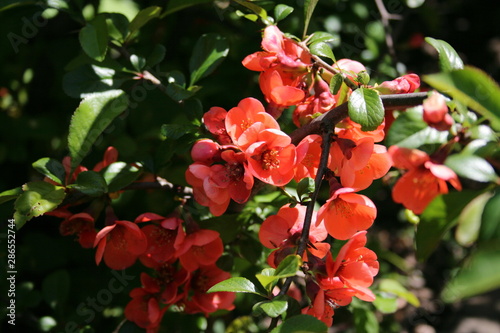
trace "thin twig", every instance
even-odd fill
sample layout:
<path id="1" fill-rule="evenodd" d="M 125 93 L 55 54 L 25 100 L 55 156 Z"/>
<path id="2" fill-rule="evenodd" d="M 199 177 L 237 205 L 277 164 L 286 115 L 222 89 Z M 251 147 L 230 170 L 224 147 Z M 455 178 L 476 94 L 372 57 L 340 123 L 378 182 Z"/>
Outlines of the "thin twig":
<path id="1" fill-rule="evenodd" d="M 381 16 L 381 20 L 384 28 L 385 34 L 385 38 L 386 44 L 388 48 L 389 54 L 394 63 L 397 63 L 397 58 L 394 46 L 394 42 L 392 37 L 390 24 L 388 20 L 399 20 L 403 18 L 399 15 L 389 13 L 385 7 L 383 0 L 374 0 Z"/>

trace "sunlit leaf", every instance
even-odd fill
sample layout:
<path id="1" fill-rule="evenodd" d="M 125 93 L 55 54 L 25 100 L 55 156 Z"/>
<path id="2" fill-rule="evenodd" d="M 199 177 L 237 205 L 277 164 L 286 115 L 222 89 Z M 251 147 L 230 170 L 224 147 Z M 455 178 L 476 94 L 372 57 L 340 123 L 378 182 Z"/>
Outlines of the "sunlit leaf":
<path id="1" fill-rule="evenodd" d="M 420 307 L 420 302 L 416 296 L 405 288 L 403 285 L 396 280 L 392 279 L 381 279 L 379 282 L 379 290 L 385 292 L 391 293 L 406 300 L 411 304 L 416 307 Z"/>
<path id="2" fill-rule="evenodd" d="M 429 37 L 425 37 L 425 41 L 431 45 L 437 50 L 439 54 L 439 58 L 440 66 L 442 71 L 447 72 L 454 70 L 463 69 L 464 65 L 463 62 L 454 49 L 447 42 Z"/>
<path id="3" fill-rule="evenodd" d="M 16 188 L 4 191 L 0 193 L 0 204 L 16 199 L 17 197 L 23 193 L 22 187 L 18 187 Z"/>
<path id="4" fill-rule="evenodd" d="M 53 181 L 59 184 L 64 184 L 65 178 L 66 173 L 63 165 L 57 160 L 50 158 L 41 158 L 32 164 L 33 168 L 39 172 Z"/>
<path id="5" fill-rule="evenodd" d="M 384 119 L 385 113 L 381 98 L 376 91 L 362 87 L 354 91 L 353 91 L 349 99 L 348 106 L 348 112 L 350 119 L 361 125 L 361 129 L 364 131 L 373 131 L 381 124 Z"/>
<path id="6" fill-rule="evenodd" d="M 265 295 L 257 291 L 254 284 L 249 280 L 243 277 L 234 277 L 227 280 L 222 281 L 211 287 L 206 293 L 219 292 L 232 292 L 251 293 L 266 297 Z"/>
<path id="7" fill-rule="evenodd" d="M 275 7 L 274 12 L 276 22 L 278 22 L 284 19 L 293 12 L 294 8 L 283 4 L 279 4 Z"/>
<path id="8" fill-rule="evenodd" d="M 111 164 L 102 170 L 102 175 L 106 183 L 108 188 L 108 192 L 115 192 L 129 185 L 136 180 L 140 176 L 142 172 L 142 168 L 138 165 L 134 165 L 128 164 L 124 162 L 116 162 Z"/>
<path id="9" fill-rule="evenodd" d="M 270 317 L 275 318 L 282 314 L 286 311 L 288 307 L 288 303 L 285 296 L 279 296 L 269 300 L 263 301 L 255 304 L 252 309 L 255 315 L 259 315 L 263 313 Z"/>
<path id="10" fill-rule="evenodd" d="M 460 176 L 466 178 L 479 182 L 495 182 L 498 178 L 494 169 L 485 159 L 478 156 L 465 154 L 455 154 L 450 156 L 446 159 L 445 164 L 452 169 Z"/>
<path id="11" fill-rule="evenodd" d="M 482 194 L 475 198 L 463 209 L 458 218 L 457 225 L 455 232 L 455 238 L 460 245 L 465 246 L 471 246 L 476 240 L 478 236 L 481 225 L 481 219 L 482 215 L 485 205 L 492 195 L 492 194 L 488 192 Z"/>
<path id="12" fill-rule="evenodd" d="M 331 48 L 327 43 L 323 42 L 316 42 L 310 45 L 310 52 L 315 55 L 328 58 L 334 61 L 336 61 L 333 53 Z"/>

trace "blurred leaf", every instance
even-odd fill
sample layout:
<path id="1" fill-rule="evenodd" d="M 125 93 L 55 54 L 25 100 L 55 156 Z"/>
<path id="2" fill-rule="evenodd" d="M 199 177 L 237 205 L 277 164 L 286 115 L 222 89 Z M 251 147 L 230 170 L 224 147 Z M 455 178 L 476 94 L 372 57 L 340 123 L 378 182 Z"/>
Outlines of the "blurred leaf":
<path id="1" fill-rule="evenodd" d="M 342 86 L 343 82 L 343 75 L 340 73 L 338 73 L 333 76 L 330 82 L 330 85 L 329 85 L 331 93 L 334 95 L 336 95 L 339 91 Z"/>
<path id="2" fill-rule="evenodd" d="M 303 200 L 302 199 L 303 196 L 309 196 L 310 194 L 314 192 L 315 186 L 315 180 L 309 177 L 306 177 L 301 180 L 297 185 L 297 192 L 299 199 Z"/>
<path id="3" fill-rule="evenodd" d="M 374 312 L 370 309 L 357 307 L 353 310 L 354 322 L 356 329 L 356 333 L 379 333 L 379 324 L 376 317 Z"/>
<path id="4" fill-rule="evenodd" d="M 119 329 L 118 333 L 144 333 L 144 329 L 139 327 L 134 323 L 128 320 L 124 322 L 124 324 L 119 327 Z"/>
<path id="5" fill-rule="evenodd" d="M 133 165 L 128 164 L 124 162 L 114 162 L 102 170 L 102 175 L 106 183 L 108 188 L 108 192 L 112 193 L 122 189 L 135 181 L 142 174 L 142 170 L 141 166 Z"/>
<path id="6" fill-rule="evenodd" d="M 311 44 L 309 48 L 311 53 L 319 56 L 328 58 L 334 61 L 335 63 L 335 57 L 330 46 L 327 43 L 323 42 L 316 42 L 312 44 Z"/>
<path id="7" fill-rule="evenodd" d="M 455 232 L 455 238 L 460 245 L 465 246 L 471 246 L 477 239 L 481 225 L 481 219 L 484 208 L 486 203 L 491 198 L 492 194 L 487 192 L 480 195 L 475 198 L 463 209 L 458 218 L 457 225 Z"/>
<path id="8" fill-rule="evenodd" d="M 43 279 L 42 284 L 42 292 L 43 298 L 52 309 L 61 308 L 65 306 L 69 294 L 70 282 L 70 277 L 67 270 L 61 269 L 53 272 Z"/>
<path id="9" fill-rule="evenodd" d="M 229 51 L 229 45 L 223 36 L 213 33 L 201 35 L 194 48 L 189 64 L 190 71 L 191 73 L 190 86 L 192 86 L 199 80 L 212 73 L 216 68 L 224 59 L 227 55 Z"/>
<path id="10" fill-rule="evenodd" d="M 23 192 L 22 187 L 18 187 L 16 188 L 4 191 L 0 193 L 0 204 L 2 204 L 11 200 L 13 200 L 20 196 Z"/>
<path id="11" fill-rule="evenodd" d="M 494 168 L 483 158 L 473 155 L 459 154 L 455 154 L 448 157 L 445 162 L 445 165 L 449 167 L 454 171 L 460 176 L 466 178 L 479 182 L 493 182 L 497 181 L 498 177 L 495 172 Z"/>
<path id="12" fill-rule="evenodd" d="M 174 82 L 173 83 L 169 83 L 166 88 L 166 92 L 168 96 L 174 100 L 174 101 L 179 102 L 187 99 L 194 95 L 194 92 L 190 91 L 186 89 L 180 85 Z"/>
<path id="13" fill-rule="evenodd" d="M 130 61 L 135 70 L 137 70 L 139 73 L 145 67 L 146 63 L 146 62 L 145 58 L 132 54 L 130 57 Z"/>
<path id="14" fill-rule="evenodd" d="M 469 66 L 465 66 L 463 70 L 455 70 L 450 72 L 427 75 L 423 76 L 423 80 L 431 86 L 452 97 L 458 100 L 490 120 L 492 127 L 497 130 L 500 130 L 500 88 L 495 81 L 480 69 Z"/>
<path id="15" fill-rule="evenodd" d="M 51 180 L 59 184 L 64 185 L 66 173 L 63 165 L 58 161 L 54 159 L 50 158 L 41 158 L 32 164 L 33 168 Z"/>
<path id="16" fill-rule="evenodd" d="M 201 228 L 213 230 L 219 232 L 220 236 L 224 243 L 229 243 L 235 240 L 237 236 L 241 231 L 241 224 L 234 224 L 238 217 L 238 214 L 229 214 L 227 213 L 223 215 L 200 221 L 199 224 Z"/>
<path id="17" fill-rule="evenodd" d="M 84 171 L 79 173 L 75 182 L 75 183 L 68 186 L 69 188 L 73 188 L 91 197 L 95 197 L 100 196 L 108 192 L 108 190 L 106 182 L 102 175 L 94 171 Z"/>
<path id="18" fill-rule="evenodd" d="M 411 304 L 416 307 L 420 307 L 420 302 L 416 296 L 411 292 L 409 291 L 402 285 L 396 280 L 392 279 L 381 279 L 379 282 L 379 290 L 385 292 L 391 293 L 399 297 L 404 299 Z"/>
<path id="19" fill-rule="evenodd" d="M 115 78 L 116 72 L 113 68 L 100 67 L 95 65 L 85 65 L 79 67 L 74 70 L 67 73 L 63 76 L 63 89 L 65 93 L 71 97 L 78 98 L 83 98 L 93 93 L 107 91 L 113 89 L 119 88 L 125 80 Z"/>
<path id="20" fill-rule="evenodd" d="M 253 12 L 265 22 L 266 22 L 267 16 L 267 12 L 261 7 L 249 1 L 245 0 L 232 0 L 243 6 L 249 9 Z"/>
<path id="21" fill-rule="evenodd" d="M 416 238 L 416 253 L 418 261 L 425 261 L 434 250 L 448 230 L 456 224 L 457 218 L 462 210 L 471 200 L 483 192 L 481 191 L 462 191 L 460 192 L 454 192 L 436 197 L 427 207 L 421 216 L 420 221 L 417 227 Z"/>
<path id="22" fill-rule="evenodd" d="M 479 235 L 479 241 L 481 244 L 487 241 L 494 240 L 500 240 L 500 190 L 497 188 L 496 192 L 487 202 L 484 207 Z"/>
<path id="23" fill-rule="evenodd" d="M 41 302 L 42 298 L 40 291 L 34 288 L 34 282 L 21 282 L 17 287 L 16 300 L 16 305 L 19 309 L 30 308 L 36 307 Z"/>
<path id="24" fill-rule="evenodd" d="M 324 323 L 318 319 L 314 317 L 309 315 L 302 314 L 295 316 L 289 318 L 284 321 L 278 326 L 271 331 L 271 333 L 325 333 L 328 329 Z"/>
<path id="25" fill-rule="evenodd" d="M 435 39 L 430 37 L 426 37 L 425 41 L 434 47 L 438 51 L 439 55 L 439 59 L 441 71 L 446 72 L 450 72 L 448 71 L 463 69 L 464 65 L 463 62 L 457 53 L 450 44 L 442 40 Z"/>
<path id="26" fill-rule="evenodd" d="M 252 308 L 252 310 L 255 315 L 259 315 L 263 313 L 272 318 L 276 318 L 285 312 L 288 308 L 288 304 L 285 296 L 282 295 L 274 298 L 271 300 L 262 301 L 255 304 Z"/>
<path id="27" fill-rule="evenodd" d="M 175 12 L 194 5 L 206 3 L 213 1 L 214 0 L 170 0 L 166 8 L 164 13 L 162 14 L 162 18 Z"/>
<path id="28" fill-rule="evenodd" d="M 284 19 L 294 11 L 294 8 L 286 5 L 284 4 L 278 4 L 274 9 L 275 21 L 278 22 Z"/>
<path id="29" fill-rule="evenodd" d="M 310 21 L 315 8 L 319 0 L 305 0 L 304 3 L 304 25 L 303 36 L 306 36 Z"/>
<path id="30" fill-rule="evenodd" d="M 417 8 L 424 4 L 425 0 L 406 0 L 406 3 L 409 8 Z"/>
<path id="31" fill-rule="evenodd" d="M 441 295 L 443 300 L 448 303 L 456 302 L 462 299 L 490 291 L 500 287 L 500 249 L 497 242 L 494 242 L 493 246 L 483 246 L 479 247 L 470 256 L 462 269 L 453 277 L 446 284 Z"/>
<path id="32" fill-rule="evenodd" d="M 15 212 L 14 216 L 17 228 L 19 229 L 28 221 L 32 218 L 53 210 L 58 207 L 63 200 L 66 194 L 64 188 L 60 186 L 56 186 L 43 181 L 39 181 L 35 182 L 30 182 L 22 186 L 24 192 L 17 199 L 15 203 Z"/>
<path id="33" fill-rule="evenodd" d="M 166 52 L 166 47 L 161 44 L 155 44 L 153 50 L 146 60 L 146 64 L 151 67 L 156 65 L 160 63 L 165 58 Z"/>
<path id="34" fill-rule="evenodd" d="M 141 10 L 134 18 L 130 23 L 129 26 L 129 34 L 128 38 L 130 38 L 134 33 L 145 25 L 151 20 L 155 18 L 159 17 L 162 10 L 161 7 L 156 6 L 152 6 Z"/>
<path id="35" fill-rule="evenodd" d="M 39 327 L 42 332 L 49 332 L 58 325 L 56 321 L 53 317 L 49 316 L 44 316 L 40 318 L 38 323 L 39 325 Z"/>
<path id="36" fill-rule="evenodd" d="M 119 41 L 122 44 L 128 35 L 129 31 L 129 22 L 126 16 L 122 14 L 118 13 L 108 13 L 107 25 L 109 36 L 115 40 Z"/>
<path id="37" fill-rule="evenodd" d="M 398 146 L 412 149 L 420 147 L 427 144 L 441 144 L 447 141 L 448 133 L 447 131 L 439 131 L 433 128 L 429 127 L 427 123 L 423 120 L 423 109 L 420 107 L 409 109 L 399 115 L 391 126 L 387 134 L 386 141 L 388 146 L 396 145 Z"/>
<path id="38" fill-rule="evenodd" d="M 193 125 L 175 124 L 164 124 L 161 128 L 161 135 L 167 139 L 176 140 L 187 134 L 190 134 L 197 133 L 199 128 L 198 127 Z"/>
<path id="39" fill-rule="evenodd" d="M 397 298 L 394 296 L 388 296 L 383 293 L 376 294 L 376 298 L 373 302 L 373 304 L 377 310 L 384 314 L 388 314 L 395 313 L 397 310 L 398 306 L 397 302 Z"/>
<path id="40" fill-rule="evenodd" d="M 222 281 L 211 287 L 207 292 L 208 293 L 225 291 L 223 292 L 232 292 L 251 293 L 266 297 L 266 295 L 262 294 L 255 289 L 255 285 L 249 280 L 243 277 L 234 277 L 227 280 Z"/>
<path id="41" fill-rule="evenodd" d="M 371 131 L 376 129 L 381 124 L 384 119 L 385 113 L 381 98 L 376 91 L 362 87 L 352 92 L 348 102 L 348 113 L 350 118 L 355 122 L 361 125 L 362 131 Z"/>
<path id="42" fill-rule="evenodd" d="M 97 15 L 91 22 L 87 22 L 86 26 L 81 29 L 79 34 L 79 38 L 81 46 L 85 53 L 91 58 L 99 62 L 104 60 L 107 52 L 108 46 L 108 33 L 106 21 L 106 17 L 103 15 Z"/>
<path id="43" fill-rule="evenodd" d="M 68 141 L 68 146 L 70 153 L 72 171 L 76 168 L 87 154 L 96 140 L 115 118 L 123 112 L 128 107 L 128 96 L 121 90 L 110 90 L 105 92 L 92 94 L 86 97 L 79 105 L 72 117 L 69 130 Z"/>

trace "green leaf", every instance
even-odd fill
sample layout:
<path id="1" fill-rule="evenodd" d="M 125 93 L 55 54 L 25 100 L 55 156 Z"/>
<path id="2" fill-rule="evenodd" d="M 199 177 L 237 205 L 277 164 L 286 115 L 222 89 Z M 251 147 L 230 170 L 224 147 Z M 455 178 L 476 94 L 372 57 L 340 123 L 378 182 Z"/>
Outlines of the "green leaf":
<path id="1" fill-rule="evenodd" d="M 243 277 L 234 277 L 227 280 L 222 281 L 216 284 L 209 289 L 206 293 L 219 292 L 231 292 L 252 293 L 265 297 L 267 296 L 257 291 L 254 284 L 249 280 Z"/>
<path id="2" fill-rule="evenodd" d="M 471 254 L 464 266 L 457 274 L 448 281 L 444 288 L 441 296 L 444 301 L 448 303 L 452 303 L 462 299 L 490 291 L 500 287 L 500 248 L 495 241 L 493 246 L 484 246 L 478 247 L 476 251 Z"/>
<path id="3" fill-rule="evenodd" d="M 252 308 L 253 313 L 256 315 L 260 315 L 264 313 L 270 317 L 275 318 L 279 316 L 285 312 L 288 308 L 288 303 L 285 296 L 284 295 L 273 298 L 272 300 L 261 301 L 255 304 Z"/>
<path id="4" fill-rule="evenodd" d="M 239 214 L 230 214 L 226 213 L 226 214 L 219 216 L 200 221 L 199 224 L 201 228 L 213 230 L 219 232 L 220 236 L 224 243 L 228 243 L 234 241 L 241 231 L 241 224 L 235 224 L 235 220 L 236 222 Z"/>
<path id="5" fill-rule="evenodd" d="M 444 72 L 450 72 L 448 71 L 463 69 L 464 65 L 463 62 L 454 49 L 447 42 L 429 37 L 425 37 L 425 41 L 434 47 L 438 51 L 439 55 L 439 59 L 441 70 Z"/>
<path id="6" fill-rule="evenodd" d="M 164 124 L 161 128 L 161 135 L 166 139 L 176 140 L 187 134 L 192 134 L 198 132 L 198 127 L 193 125 L 175 124 Z"/>
<path id="7" fill-rule="evenodd" d="M 92 21 L 87 23 L 85 27 L 80 30 L 79 37 L 80 43 L 83 50 L 89 57 L 99 62 L 104 60 L 107 52 L 108 46 L 108 33 L 106 19 L 105 15 L 97 15 Z"/>
<path id="8" fill-rule="evenodd" d="M 462 177 L 467 178 L 479 182 L 493 182 L 497 181 L 498 177 L 496 174 L 494 169 L 485 159 L 478 156 L 465 154 L 455 154 L 448 157 L 445 162 L 445 165 L 451 168 L 458 175 Z"/>
<path id="9" fill-rule="evenodd" d="M 234 0 L 234 1 L 243 6 L 249 9 L 253 12 L 259 17 L 263 20 L 263 22 L 267 23 L 267 12 L 261 7 L 249 1 L 245 0 Z"/>
<path id="10" fill-rule="evenodd" d="M 294 11 L 294 8 L 286 5 L 284 4 L 278 4 L 274 9 L 274 11 L 275 21 L 278 22 L 284 19 Z"/>
<path id="11" fill-rule="evenodd" d="M 316 42 L 310 45 L 310 52 L 315 55 L 328 58 L 334 61 L 335 63 L 335 57 L 330 46 L 327 43 L 323 42 Z"/>
<path id="12" fill-rule="evenodd" d="M 305 0 L 304 3 L 304 25 L 303 36 L 306 36 L 311 17 L 317 4 L 319 0 Z"/>
<path id="13" fill-rule="evenodd" d="M 108 188 L 105 180 L 102 175 L 94 171 L 85 171 L 78 174 L 76 181 L 74 184 L 67 186 L 70 188 L 76 189 L 84 194 L 89 196 L 94 197 L 100 196 L 108 192 Z"/>
<path id="14" fill-rule="evenodd" d="M 165 57 L 166 53 L 166 47 L 160 44 L 156 44 L 153 49 L 153 50 L 146 60 L 147 65 L 151 67 L 156 65 L 162 61 Z"/>
<path id="15" fill-rule="evenodd" d="M 343 75 L 340 73 L 338 73 L 333 76 L 330 82 L 329 87 L 332 94 L 335 95 L 337 94 L 342 86 L 343 82 Z"/>
<path id="16" fill-rule="evenodd" d="M 129 33 L 129 22 L 126 16 L 120 13 L 108 13 L 107 24 L 109 36 L 113 39 L 121 43 L 123 43 Z"/>
<path id="17" fill-rule="evenodd" d="M 33 168 L 51 180 L 59 184 L 63 185 L 65 180 L 66 172 L 63 165 L 58 161 L 54 159 L 50 158 L 41 158 L 32 164 Z"/>
<path id="18" fill-rule="evenodd" d="M 19 197 L 23 192 L 22 187 L 18 187 L 16 188 L 4 191 L 0 193 L 0 204 L 2 204 L 11 200 L 13 200 Z"/>
<path id="19" fill-rule="evenodd" d="M 152 6 L 144 9 L 139 12 L 130 23 L 129 26 L 129 34 L 128 38 L 129 38 L 137 31 L 141 28 L 151 20 L 160 16 L 161 11 L 161 7 L 157 6 Z"/>
<path id="20" fill-rule="evenodd" d="M 356 333 L 379 333 L 379 324 L 373 310 L 365 308 L 356 307 L 353 311 L 354 321 L 356 329 Z"/>
<path id="21" fill-rule="evenodd" d="M 119 88 L 125 80 L 116 78 L 116 71 L 111 68 L 101 67 L 94 65 L 85 65 L 79 67 L 72 71 L 67 73 L 63 76 L 63 90 L 68 96 L 76 98 L 83 98 L 93 93 L 107 91 L 113 89 Z"/>
<path id="22" fill-rule="evenodd" d="M 314 317 L 309 315 L 302 314 L 300 315 L 294 316 L 287 319 L 281 324 L 272 330 L 271 333 L 325 333 L 328 329 L 324 323 L 318 319 Z"/>
<path id="23" fill-rule="evenodd" d="M 162 18 L 173 13 L 188 7 L 199 4 L 208 3 L 214 0 L 170 0 L 166 8 L 164 13 L 162 14 Z"/>
<path id="24" fill-rule="evenodd" d="M 173 82 L 168 84 L 166 90 L 167 95 L 175 101 L 180 102 L 189 98 L 194 95 L 194 92 L 188 90 L 178 84 Z"/>
<path id="25" fill-rule="evenodd" d="M 479 235 L 478 239 L 481 244 L 488 241 L 493 240 L 500 241 L 500 209 L 497 208 L 500 207 L 500 190 L 497 188 L 496 192 L 488 201 L 485 205 L 482 215 L 481 224 Z"/>
<path id="26" fill-rule="evenodd" d="M 487 192 L 480 195 L 475 198 L 463 209 L 458 218 L 457 225 L 455 232 L 455 238 L 460 245 L 465 246 L 470 246 L 477 240 L 479 232 L 481 225 L 481 220 L 483 211 L 487 201 L 491 198 L 492 194 Z"/>
<path id="27" fill-rule="evenodd" d="M 190 71 L 191 73 L 190 86 L 192 86 L 199 80 L 205 77 L 214 71 L 218 65 L 222 62 L 229 52 L 229 46 L 226 39 L 221 35 L 214 33 L 209 33 L 201 36 L 198 40 L 194 48 L 189 64 Z"/>
<path id="28" fill-rule="evenodd" d="M 70 285 L 70 277 L 67 270 L 62 269 L 53 272 L 43 279 L 42 284 L 42 294 L 43 298 L 52 309 L 60 308 L 66 306 L 66 301 L 68 297 L 69 293 Z"/>
<path id="29" fill-rule="evenodd" d="M 108 188 L 108 192 L 112 193 L 118 191 L 134 182 L 141 175 L 142 171 L 142 167 L 139 165 L 131 165 L 124 162 L 116 162 L 111 164 L 101 171 Z"/>
<path id="30" fill-rule="evenodd" d="M 445 73 L 441 73 L 423 76 L 424 81 L 433 87 L 461 102 L 490 120 L 492 127 L 497 130 L 500 130 L 500 88 L 494 80 L 481 70 L 470 66 L 465 66 L 463 70 L 456 70 Z"/>
<path id="31" fill-rule="evenodd" d="M 137 70 L 139 73 L 145 67 L 146 63 L 146 62 L 145 58 L 132 54 L 130 57 L 130 61 L 135 70 Z"/>
<path id="32" fill-rule="evenodd" d="M 393 294 L 404 299 L 415 307 L 419 307 L 420 303 L 418 299 L 414 294 L 409 291 L 402 285 L 396 280 L 392 279 L 381 279 L 379 282 L 379 291 L 385 292 Z"/>
<path id="33" fill-rule="evenodd" d="M 69 130 L 68 141 L 68 146 L 70 153 L 72 170 L 79 165 L 82 160 L 87 154 L 96 140 L 118 115 L 119 115 L 128 107 L 128 96 L 121 90 L 110 90 L 105 92 L 92 94 L 86 97 L 79 105 L 72 117 Z"/>
<path id="34" fill-rule="evenodd" d="M 274 273 L 274 276 L 280 278 L 284 278 L 288 277 L 295 276 L 300 267 L 302 263 L 300 256 L 296 255 L 289 255 L 284 259 L 282 260 L 276 269 Z"/>
<path id="35" fill-rule="evenodd" d="M 384 314 L 391 314 L 396 312 L 398 308 L 398 304 L 397 299 L 395 296 L 390 295 L 386 295 L 386 293 L 381 293 L 377 294 L 375 299 L 373 302 L 373 304 L 377 310 Z"/>
<path id="36" fill-rule="evenodd" d="M 308 196 L 312 193 L 314 192 L 315 186 L 315 180 L 309 177 L 306 177 L 301 180 L 297 185 L 297 194 L 300 199 L 304 196 Z"/>
<path id="37" fill-rule="evenodd" d="M 418 260 L 423 261 L 427 259 L 437 246 L 448 230 L 455 225 L 458 217 L 463 208 L 474 198 L 483 192 L 481 191 L 462 191 L 460 192 L 454 192 L 436 197 L 427 207 L 421 216 L 417 229 L 416 236 L 416 252 Z"/>
<path id="38" fill-rule="evenodd" d="M 316 31 L 318 32 L 314 32 L 308 40 L 308 44 L 312 44 L 321 42 L 325 43 L 330 42 L 332 42 L 339 39 L 335 36 L 327 32 L 321 31 Z"/>
<path id="39" fill-rule="evenodd" d="M 422 107 L 415 107 L 407 110 L 399 115 L 392 124 L 386 136 L 386 142 L 388 146 L 397 145 L 397 146 L 411 149 L 420 147 L 427 144 L 441 144 L 447 141 L 448 135 L 448 131 L 439 131 L 433 128 L 429 127 L 427 123 L 423 120 L 423 111 Z"/>
<path id="40" fill-rule="evenodd" d="M 15 212 L 14 217 L 16 221 L 16 225 L 18 229 L 20 228 L 28 221 L 32 218 L 53 210 L 59 206 L 65 197 L 66 194 L 64 188 L 60 186 L 56 186 L 46 182 L 40 181 L 35 182 L 30 182 L 22 186 L 24 192 L 18 197 L 15 203 Z"/>
<path id="41" fill-rule="evenodd" d="M 381 98 L 376 91 L 362 87 L 352 92 L 348 102 L 348 112 L 350 119 L 361 125 L 362 131 L 373 131 L 382 123 L 385 113 Z"/>

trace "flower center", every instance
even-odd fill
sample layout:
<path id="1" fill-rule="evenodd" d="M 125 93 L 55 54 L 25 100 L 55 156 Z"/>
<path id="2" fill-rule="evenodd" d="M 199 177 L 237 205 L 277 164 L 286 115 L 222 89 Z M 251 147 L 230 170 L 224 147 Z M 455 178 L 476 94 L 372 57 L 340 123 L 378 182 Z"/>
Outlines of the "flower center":
<path id="1" fill-rule="evenodd" d="M 261 163 L 263 171 L 264 170 L 268 170 L 278 168 L 280 164 L 280 160 L 278 159 L 279 153 L 280 152 L 276 149 L 272 149 L 270 150 L 266 150 L 262 155 Z"/>

